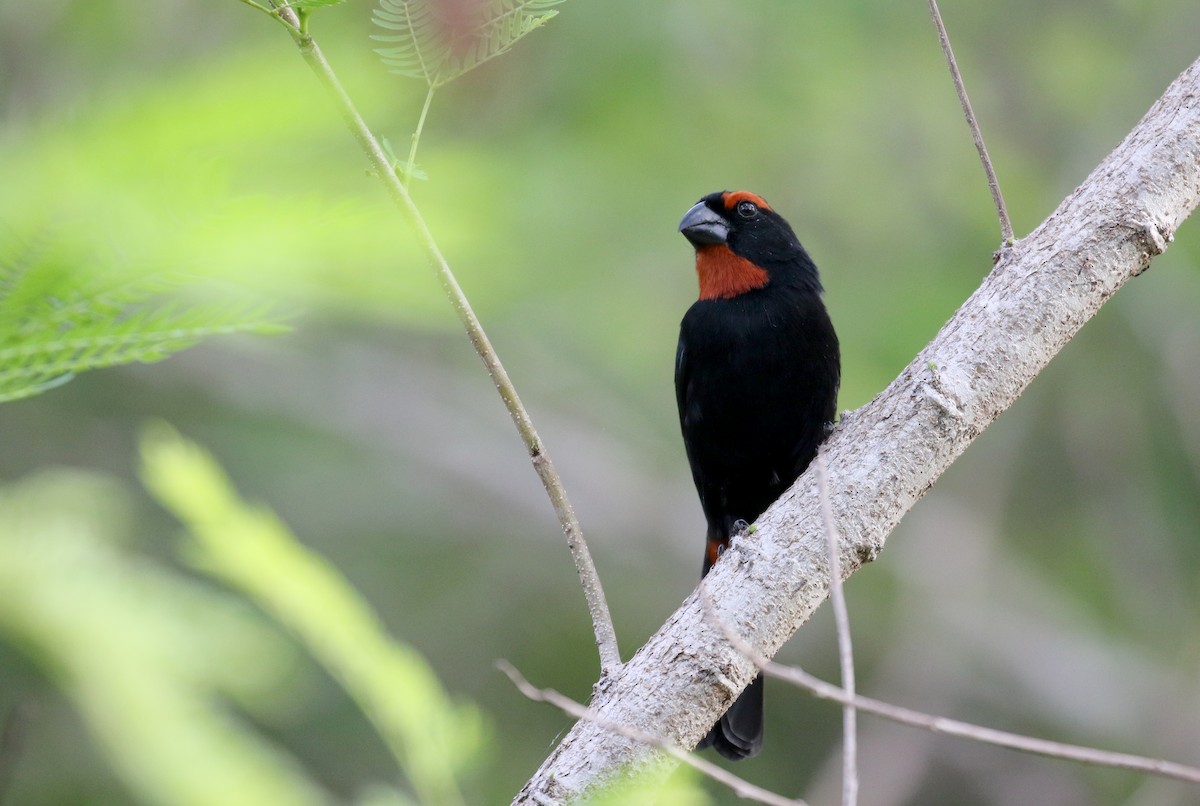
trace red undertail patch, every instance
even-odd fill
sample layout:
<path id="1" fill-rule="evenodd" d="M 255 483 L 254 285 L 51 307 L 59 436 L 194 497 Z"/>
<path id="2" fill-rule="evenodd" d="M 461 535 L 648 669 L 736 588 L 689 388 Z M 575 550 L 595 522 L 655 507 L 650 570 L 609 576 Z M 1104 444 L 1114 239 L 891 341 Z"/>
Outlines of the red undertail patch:
<path id="1" fill-rule="evenodd" d="M 751 290 L 764 287 L 769 279 L 766 271 L 753 263 L 736 255 L 725 244 L 713 244 L 699 247 L 696 251 L 696 268 L 699 280 L 700 299 L 728 299 Z"/>
<path id="2" fill-rule="evenodd" d="M 715 565 L 721 553 L 728 546 L 728 541 L 724 540 L 709 538 L 706 545 L 706 558 L 708 567 Z"/>

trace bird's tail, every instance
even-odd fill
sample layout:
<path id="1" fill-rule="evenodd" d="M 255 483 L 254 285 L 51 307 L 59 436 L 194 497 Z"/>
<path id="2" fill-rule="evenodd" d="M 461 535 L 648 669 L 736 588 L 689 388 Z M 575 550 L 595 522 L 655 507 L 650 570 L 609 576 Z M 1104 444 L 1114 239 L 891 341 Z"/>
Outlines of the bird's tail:
<path id="1" fill-rule="evenodd" d="M 746 688 L 700 743 L 697 749 L 711 746 L 721 755 L 730 760 L 739 760 L 756 755 L 762 749 L 763 735 L 763 724 L 764 680 L 760 674 Z"/>
<path id="2" fill-rule="evenodd" d="M 697 749 L 712 747 L 725 758 L 736 761 L 756 755 L 761 749 L 763 740 L 764 708 L 764 680 L 759 674 L 739 696 L 702 741 L 698 744 Z M 710 526 L 707 537 L 707 545 L 702 574 L 706 575 L 729 544 L 729 533 L 738 534 L 750 528 L 745 520 L 737 520 L 729 527 L 723 529 Z"/>

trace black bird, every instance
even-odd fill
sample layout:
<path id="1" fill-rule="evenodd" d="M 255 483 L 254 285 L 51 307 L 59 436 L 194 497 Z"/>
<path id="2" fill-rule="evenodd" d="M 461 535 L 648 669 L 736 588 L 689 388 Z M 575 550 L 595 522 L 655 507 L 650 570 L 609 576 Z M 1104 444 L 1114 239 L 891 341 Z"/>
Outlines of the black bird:
<path id="1" fill-rule="evenodd" d="M 840 376 L 839 343 L 823 302 L 817 268 L 786 221 L 759 196 L 747 191 L 724 191 L 705 196 L 686 213 L 678 229 L 694 245 L 700 295 L 682 319 L 674 380 L 685 448 L 707 523 L 707 543 L 702 574 L 706 574 L 741 527 L 756 520 L 806 469 L 833 423 Z M 763 679 L 757 676 L 698 746 L 712 746 L 723 756 L 736 761 L 760 752 L 763 734 Z"/>

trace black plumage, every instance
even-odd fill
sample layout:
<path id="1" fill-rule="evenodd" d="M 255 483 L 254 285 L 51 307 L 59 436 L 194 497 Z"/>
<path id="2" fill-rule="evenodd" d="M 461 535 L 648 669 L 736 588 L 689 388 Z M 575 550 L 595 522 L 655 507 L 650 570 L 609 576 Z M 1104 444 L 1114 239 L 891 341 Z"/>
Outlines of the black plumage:
<path id="1" fill-rule="evenodd" d="M 817 268 L 788 224 L 760 197 L 746 191 L 711 193 L 690 209 L 679 229 L 695 247 L 701 294 L 682 319 L 676 362 L 675 382 L 682 433 L 690 466 L 708 526 L 703 572 L 707 573 L 742 522 L 753 523 L 807 468 L 834 420 L 840 373 L 839 343 L 824 305 Z M 753 681 L 702 742 L 730 759 L 746 758 L 762 749 L 763 689 L 761 676 Z"/>

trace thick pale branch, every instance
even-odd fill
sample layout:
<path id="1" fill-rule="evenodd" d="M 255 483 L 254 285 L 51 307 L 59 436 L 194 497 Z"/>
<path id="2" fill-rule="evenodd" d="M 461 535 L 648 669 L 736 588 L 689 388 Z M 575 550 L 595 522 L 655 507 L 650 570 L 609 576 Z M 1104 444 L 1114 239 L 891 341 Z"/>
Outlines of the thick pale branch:
<path id="1" fill-rule="evenodd" d="M 1138 125 L 1036 231 L 1013 246 L 935 338 L 874 401 L 846 417 L 824 447 L 831 506 L 842 546 L 842 574 L 847 576 L 878 554 L 891 530 L 963 450 L 1019 396 L 1049 361 L 1126 281 L 1145 270 L 1200 201 L 1200 64 L 1197 60 L 1168 89 Z M 599 686 L 589 710 L 602 722 L 625 725 L 691 748 L 756 673 L 753 664 L 726 641 L 693 594 L 622 670 Z M 759 521 L 753 534 L 737 539 L 705 580 L 717 614 L 769 658 L 811 616 L 830 590 L 824 532 L 814 471 L 810 469 Z M 639 770 L 670 768 L 661 752 L 586 721 L 577 723 L 513 802 L 524 804 L 569 803 L 593 785 Z"/>
<path id="2" fill-rule="evenodd" d="M 659 738 L 619 724 L 602 723 L 601 727 L 641 743 L 658 748 L 679 762 L 686 764 L 706 776 L 727 787 L 741 798 L 774 806 L 807 806 L 804 801 L 789 799 L 756 786 L 726 771 L 712 762 L 668 744 Z M 531 684 L 509 662 L 501 660 L 496 665 L 528 699 L 553 705 L 565 713 L 578 719 L 594 720 L 593 715 L 583 706 L 552 689 L 538 689 Z"/>

